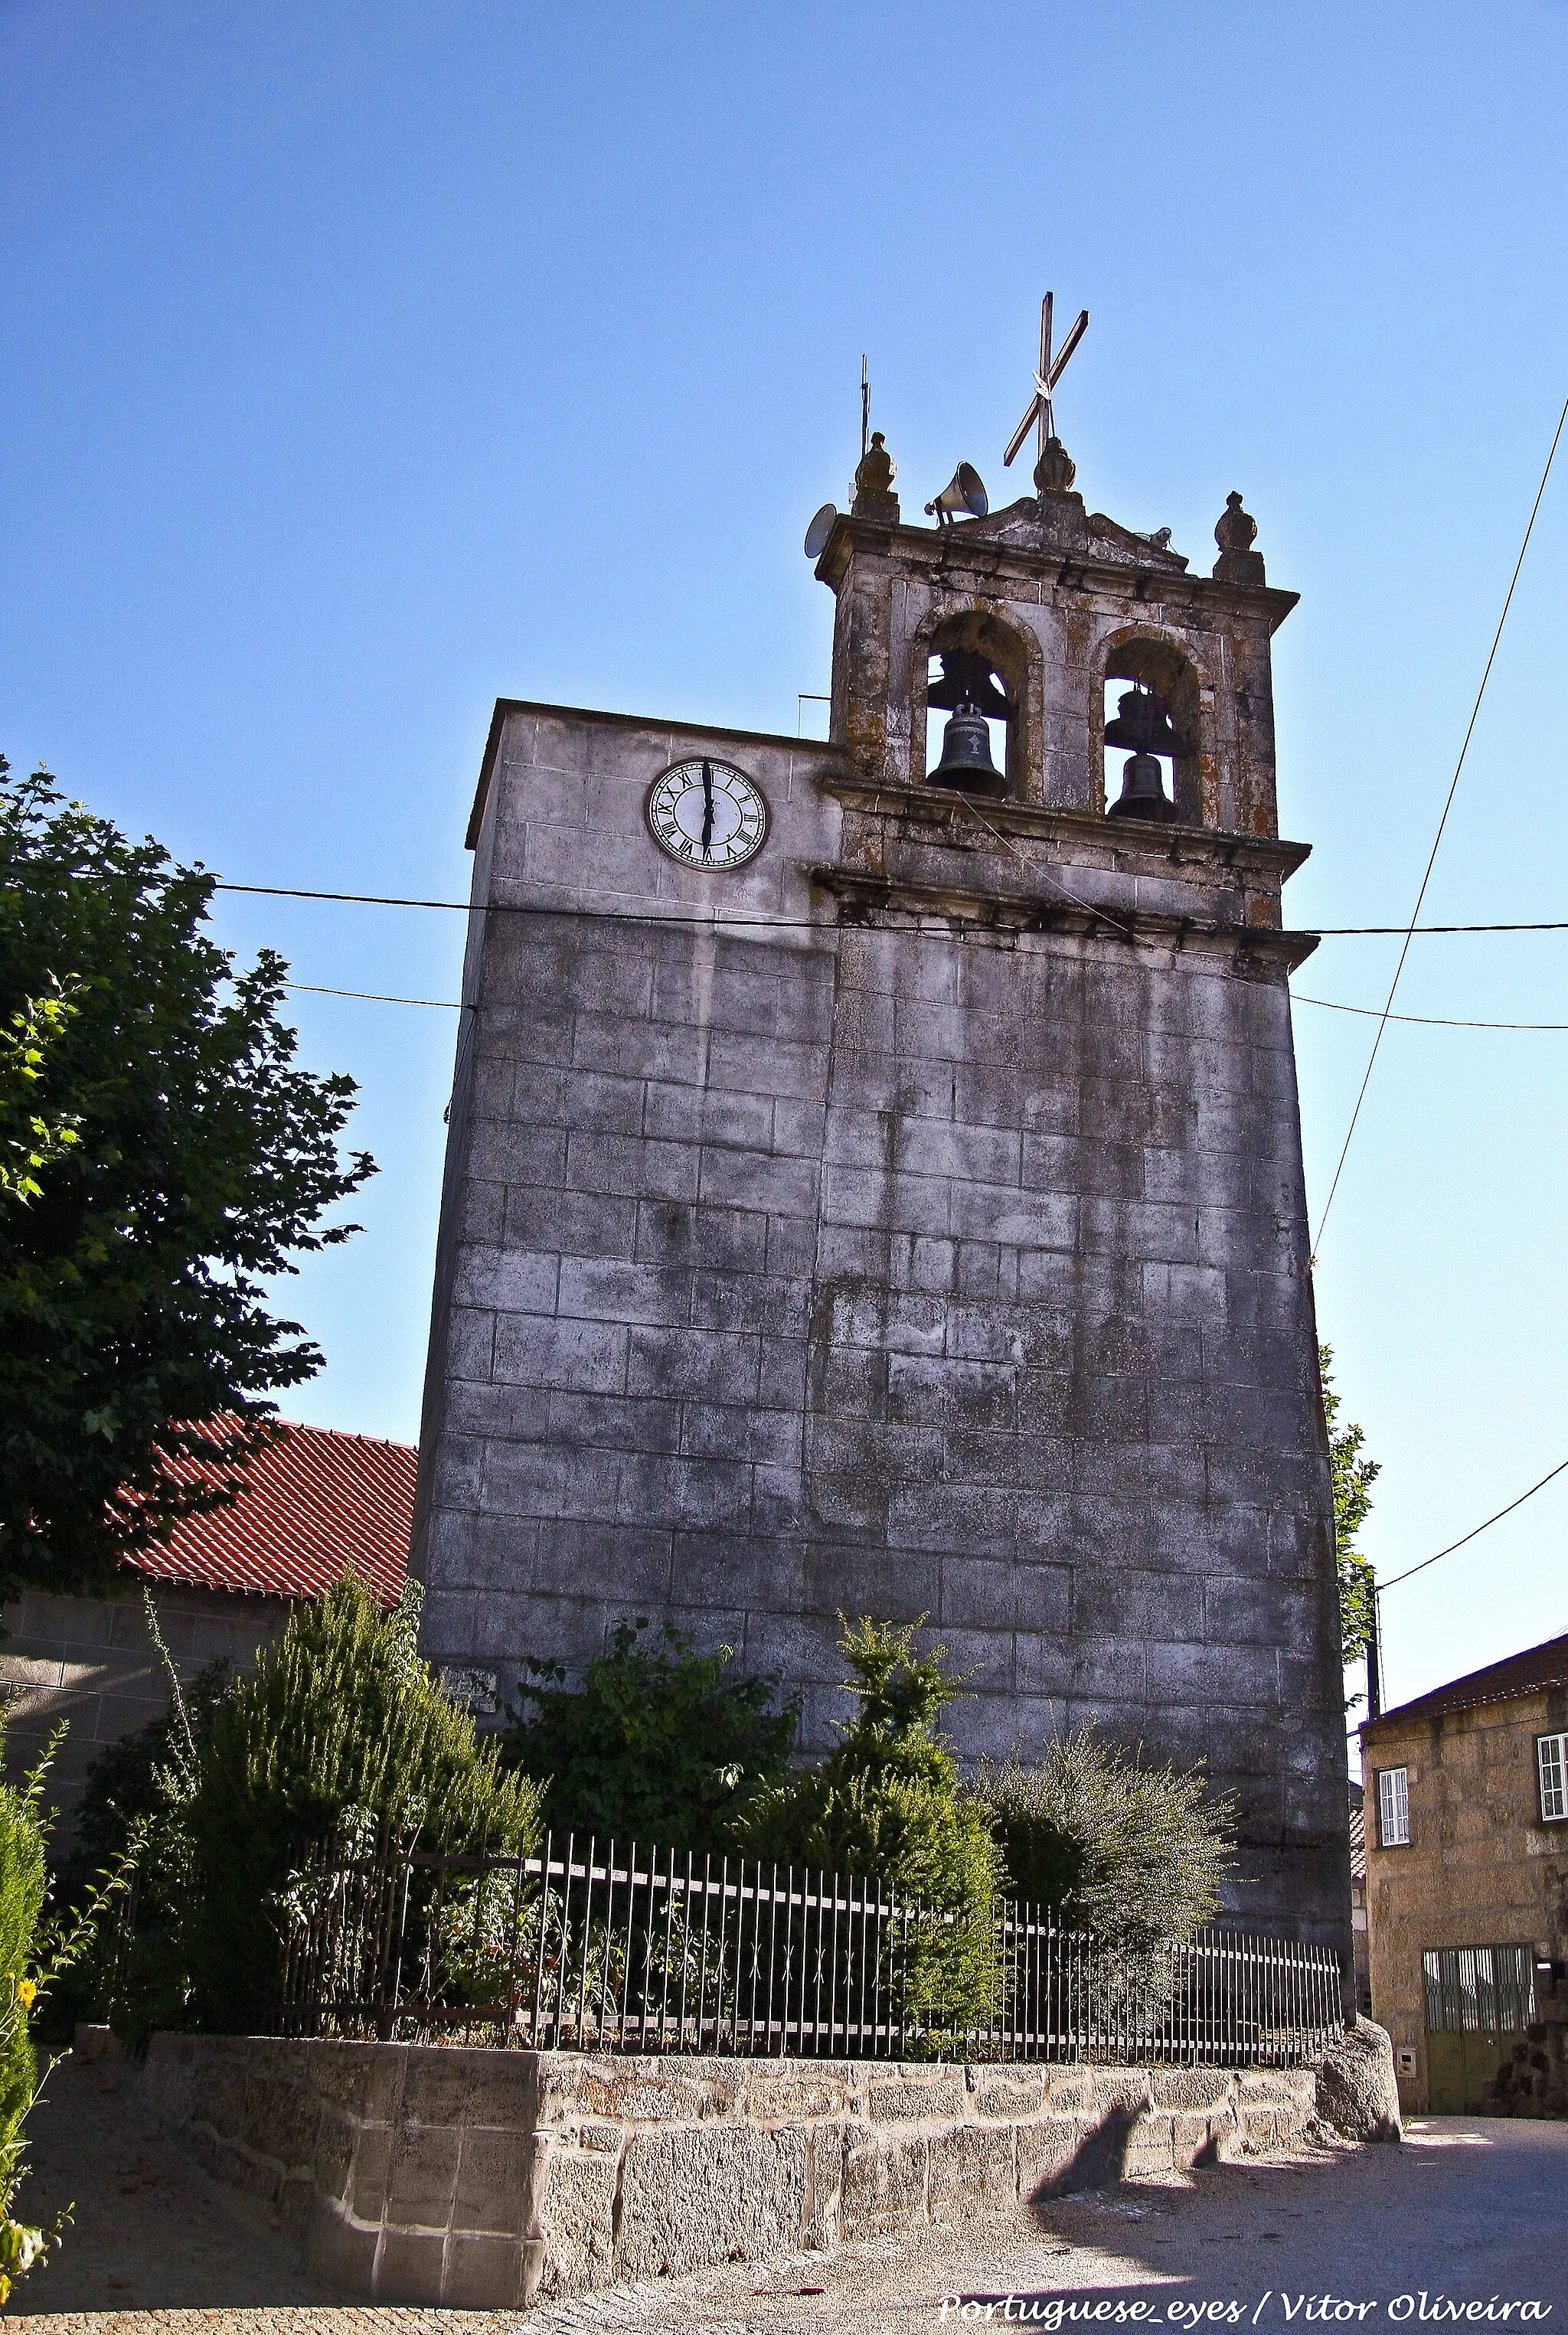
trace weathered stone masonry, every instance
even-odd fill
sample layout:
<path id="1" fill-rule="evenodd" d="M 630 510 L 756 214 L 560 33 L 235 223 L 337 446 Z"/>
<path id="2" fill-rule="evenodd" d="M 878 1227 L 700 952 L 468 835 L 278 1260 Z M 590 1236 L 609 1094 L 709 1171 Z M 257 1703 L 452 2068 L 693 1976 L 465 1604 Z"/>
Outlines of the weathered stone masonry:
<path id="1" fill-rule="evenodd" d="M 659 2058 L 158 2034 L 150 2046 L 140 2094 L 217 2176 L 268 2200 L 316 2275 L 344 2292 L 382 2301 L 499 2309 L 740 2258 L 750 2262 L 969 2219 L 1069 2191 L 1173 2172 L 1302 2142 L 1336 2111 L 1323 2071 L 940 2066 L 873 2062 Z"/>
<path id="2" fill-rule="evenodd" d="M 1060 494 L 938 532 L 840 519 L 818 567 L 838 596 L 831 745 L 507 702 L 498 706 L 474 815 L 475 897 L 439 1257 L 415 1562 L 427 1582 L 426 1650 L 441 1663 L 494 1671 L 506 1694 L 528 1652 L 582 1662 L 621 1614 L 666 1615 L 806 1693 L 806 1740 L 820 1744 L 837 1700 L 836 1613 L 931 1617 L 975 1691 L 955 1716 L 966 1750 L 1033 1743 L 1089 1716 L 1163 1757 L 1203 1758 L 1244 1803 L 1240 1918 L 1349 1947 L 1346 1802 L 1330 1487 L 1317 1374 L 1287 975 L 1313 944 L 1282 929 L 1281 886 L 1306 852 L 1276 838 L 1268 637 L 1292 602 L 1257 581 L 1208 580 Z M 1015 699 L 1004 795 L 975 801 L 922 782 L 928 659 L 953 642 L 981 647 Z M 737 871 L 708 874 L 665 859 L 642 818 L 648 785 L 684 755 L 737 763 L 768 798 L 769 843 Z M 1105 818 L 1099 711 L 1106 673 L 1154 682 L 1182 716 L 1175 824 Z"/>

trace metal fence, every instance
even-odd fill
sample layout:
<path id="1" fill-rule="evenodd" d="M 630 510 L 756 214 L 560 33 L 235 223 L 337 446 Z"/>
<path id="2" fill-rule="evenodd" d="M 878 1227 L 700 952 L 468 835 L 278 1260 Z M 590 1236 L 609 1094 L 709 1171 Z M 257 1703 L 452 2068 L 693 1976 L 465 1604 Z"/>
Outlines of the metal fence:
<path id="1" fill-rule="evenodd" d="M 1048 1910 L 1005 1901 L 979 1919 L 895 1899 L 876 1881 L 657 1849 L 547 1837 L 538 1856 L 463 1855 L 424 1851 L 369 1832 L 321 1846 L 278 1904 L 283 1948 L 279 2032 L 621 2051 L 1288 2066 L 1310 2061 L 1342 2024 L 1340 1967 L 1331 1950 L 1210 1928 L 1161 1955 L 1130 1958 L 1061 1924 Z"/>

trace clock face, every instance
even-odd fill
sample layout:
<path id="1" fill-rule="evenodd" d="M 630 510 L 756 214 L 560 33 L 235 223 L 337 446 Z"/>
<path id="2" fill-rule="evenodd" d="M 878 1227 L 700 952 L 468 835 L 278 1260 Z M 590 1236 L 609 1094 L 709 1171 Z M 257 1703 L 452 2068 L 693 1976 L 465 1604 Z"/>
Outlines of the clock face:
<path id="1" fill-rule="evenodd" d="M 732 869 L 751 857 L 762 846 L 768 828 L 768 806 L 759 788 L 737 768 L 711 758 L 681 762 L 664 773 L 649 790 L 646 804 L 647 821 L 656 842 L 672 858 L 694 867 L 711 869 Z"/>

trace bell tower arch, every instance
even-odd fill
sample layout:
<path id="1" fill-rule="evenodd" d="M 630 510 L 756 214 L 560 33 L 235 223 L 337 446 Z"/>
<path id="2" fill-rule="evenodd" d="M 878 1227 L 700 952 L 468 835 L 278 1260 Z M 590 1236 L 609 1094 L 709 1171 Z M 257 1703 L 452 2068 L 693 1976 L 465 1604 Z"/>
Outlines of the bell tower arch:
<path id="1" fill-rule="evenodd" d="M 929 528 L 860 514 L 863 497 L 833 527 L 816 569 L 837 596 L 830 734 L 868 780 L 920 787 L 927 778 L 925 715 L 932 702 L 929 658 L 950 644 L 986 654 L 998 679 L 1011 672 L 1006 798 L 1067 810 L 1103 812 L 1104 682 L 1123 679 L 1158 696 L 1179 740 L 1175 775 L 1177 824 L 1266 838 L 1277 834 L 1271 642 L 1298 596 L 1268 586 L 1260 554 L 1223 549 L 1213 576 L 1195 576 L 1166 543 L 1087 510 L 1081 495 L 1068 488 L 1043 490 L 990 515 Z M 1235 497 L 1220 524 L 1231 533 L 1256 528 Z"/>
<path id="2" fill-rule="evenodd" d="M 1006 614 L 981 606 L 932 609 L 911 642 L 909 730 L 911 779 L 958 786 L 959 790 L 1022 800 L 1035 799 L 1043 702 L 1043 665 L 1037 637 Z M 940 708 L 952 716 L 968 709 L 1003 724 L 1004 751 L 993 778 L 959 767 L 957 776 L 937 780 L 928 744 L 928 712 Z"/>

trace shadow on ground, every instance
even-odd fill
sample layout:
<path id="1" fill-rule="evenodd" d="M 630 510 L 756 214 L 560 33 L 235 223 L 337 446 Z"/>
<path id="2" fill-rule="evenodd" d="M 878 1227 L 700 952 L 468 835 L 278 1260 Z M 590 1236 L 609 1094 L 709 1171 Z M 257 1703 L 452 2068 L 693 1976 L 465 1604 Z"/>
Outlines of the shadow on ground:
<path id="1" fill-rule="evenodd" d="M 1045 2291 L 1099 2280 L 1117 2293 L 1135 2290 L 1140 2281 L 1179 2282 L 1175 2292 L 1238 2299 L 1260 2326 L 1291 2323 L 1281 2297 L 1329 2291 L 1347 2301 L 1375 2306 L 1358 2324 L 1384 2326 L 1424 2314 L 1418 2298 L 1535 2300 L 1568 2316 L 1568 2124 L 1475 2118 L 1428 2118 L 1411 2123 L 1404 2145 L 1308 2151 L 1284 2160 L 1228 2163 L 1199 2173 L 1188 2183 L 1136 2183 L 1101 2192 L 1041 2200 L 1029 2210 L 1041 2236 L 1065 2245 L 1073 2259 L 1070 2282 L 1053 2269 Z M 1387 2307 L 1407 2294 L 1418 2298 L 1411 2311 Z"/>
<path id="2" fill-rule="evenodd" d="M 7 2315 L 330 2304 L 341 2299 L 302 2273 L 294 2240 L 268 2224 L 267 2209 L 212 2181 L 134 2099 L 135 2069 L 124 2061 L 80 2064 L 69 2059 L 56 2068 L 29 2124 L 30 2169 L 15 2209 L 24 2220 L 45 2224 L 63 2205 L 74 2202 L 77 2213 L 60 2253 L 15 2291 Z"/>

